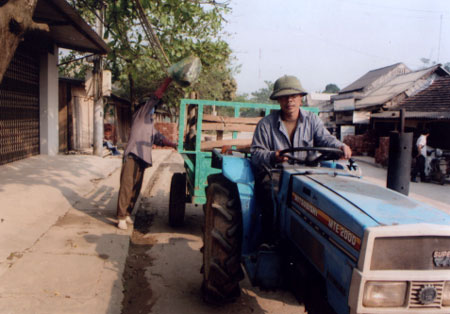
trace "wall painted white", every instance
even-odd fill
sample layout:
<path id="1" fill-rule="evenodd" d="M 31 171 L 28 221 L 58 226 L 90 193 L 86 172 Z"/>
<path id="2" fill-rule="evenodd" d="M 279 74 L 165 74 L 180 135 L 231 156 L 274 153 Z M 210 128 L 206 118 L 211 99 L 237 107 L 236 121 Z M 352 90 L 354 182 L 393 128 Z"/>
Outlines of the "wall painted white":
<path id="1" fill-rule="evenodd" d="M 53 46 L 53 53 L 49 52 L 47 54 L 41 55 L 40 60 L 40 140 L 40 154 L 47 155 L 55 155 L 59 152 L 58 120 L 58 101 L 58 71 L 57 67 L 58 59 L 58 46 Z"/>

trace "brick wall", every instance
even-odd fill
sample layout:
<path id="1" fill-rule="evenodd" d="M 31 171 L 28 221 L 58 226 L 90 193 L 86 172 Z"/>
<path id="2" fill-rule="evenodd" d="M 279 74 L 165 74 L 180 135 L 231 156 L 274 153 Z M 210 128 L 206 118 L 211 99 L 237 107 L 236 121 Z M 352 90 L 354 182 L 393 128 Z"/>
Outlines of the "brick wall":
<path id="1" fill-rule="evenodd" d="M 163 122 L 155 122 L 154 125 L 157 130 L 165 136 L 165 137 L 173 142 L 177 142 L 178 138 L 178 125 L 177 123 Z M 159 146 L 153 144 L 153 148 L 164 148 Z M 169 147 L 164 147 L 167 148 Z"/>
<path id="2" fill-rule="evenodd" d="M 375 152 L 376 144 L 376 137 L 372 134 L 366 133 L 361 135 L 349 135 L 344 138 L 344 143 L 348 145 L 352 150 L 352 154 L 356 156 L 360 155 L 364 155 L 373 156 Z"/>
<path id="3" fill-rule="evenodd" d="M 380 137 L 379 140 L 379 145 L 375 152 L 375 162 L 384 166 L 388 166 L 389 152 L 389 137 Z"/>
<path id="4" fill-rule="evenodd" d="M 114 145 L 116 145 L 117 141 L 115 126 L 116 125 L 112 124 L 105 123 L 104 126 L 104 139 L 108 140 L 109 141 Z"/>

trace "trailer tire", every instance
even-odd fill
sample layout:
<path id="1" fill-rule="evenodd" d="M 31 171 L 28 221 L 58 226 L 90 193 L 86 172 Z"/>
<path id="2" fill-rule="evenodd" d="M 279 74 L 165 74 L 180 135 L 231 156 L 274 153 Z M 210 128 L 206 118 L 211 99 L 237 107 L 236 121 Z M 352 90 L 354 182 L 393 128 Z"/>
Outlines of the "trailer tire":
<path id="1" fill-rule="evenodd" d="M 172 177 L 170 190 L 169 207 L 169 225 L 172 227 L 178 227 L 182 225 L 184 221 L 186 202 L 186 173 L 174 173 Z"/>
<path id="2" fill-rule="evenodd" d="M 242 218 L 239 197 L 236 185 L 227 179 L 221 174 L 208 176 L 207 198 L 207 202 L 205 206 L 205 220 L 203 238 L 204 243 L 203 252 L 203 268 L 202 266 L 203 278 L 202 290 L 205 303 L 221 304 L 235 301 L 240 295 L 239 281 L 243 279 L 244 275 L 241 264 Z"/>

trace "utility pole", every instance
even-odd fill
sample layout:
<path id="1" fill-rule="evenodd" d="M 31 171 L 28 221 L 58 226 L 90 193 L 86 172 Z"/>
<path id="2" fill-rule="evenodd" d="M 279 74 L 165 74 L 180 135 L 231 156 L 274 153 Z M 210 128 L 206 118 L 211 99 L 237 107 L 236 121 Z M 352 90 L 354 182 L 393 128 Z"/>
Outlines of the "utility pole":
<path id="1" fill-rule="evenodd" d="M 103 93 L 102 89 L 103 81 L 102 83 L 103 71 L 103 62 L 101 54 L 94 57 L 93 81 L 94 91 L 94 113 L 93 148 L 93 154 L 97 156 L 102 156 L 103 154 L 104 121 L 104 114 Z M 100 8 L 97 12 L 97 32 L 102 39 L 103 37 L 103 3 L 104 2 L 100 1 Z"/>
<path id="2" fill-rule="evenodd" d="M 440 18 L 440 25 L 439 34 L 438 49 L 437 62 L 438 64 L 440 60 L 440 56 L 441 40 L 442 24 L 442 20 L 443 16 L 441 13 Z"/>

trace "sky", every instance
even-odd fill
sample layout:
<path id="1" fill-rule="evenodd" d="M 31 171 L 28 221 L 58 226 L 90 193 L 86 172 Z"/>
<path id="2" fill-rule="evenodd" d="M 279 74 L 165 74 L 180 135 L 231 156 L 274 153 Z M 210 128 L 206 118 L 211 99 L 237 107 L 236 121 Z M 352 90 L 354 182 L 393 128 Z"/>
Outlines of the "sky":
<path id="1" fill-rule="evenodd" d="M 308 92 L 319 92 L 324 90 L 327 84 L 332 83 L 342 89 L 369 71 L 403 61 L 412 71 L 424 67 L 421 58 L 427 58 L 440 63 L 450 62 L 450 0 L 277 0 L 229 0 L 233 12 L 226 16 L 227 22 L 223 39 L 228 42 L 233 52 L 233 67 L 239 67 L 239 73 L 234 75 L 238 85 L 238 94 L 250 93 L 266 87 L 265 81 L 274 82 L 277 78 L 286 74 L 297 76 Z"/>

